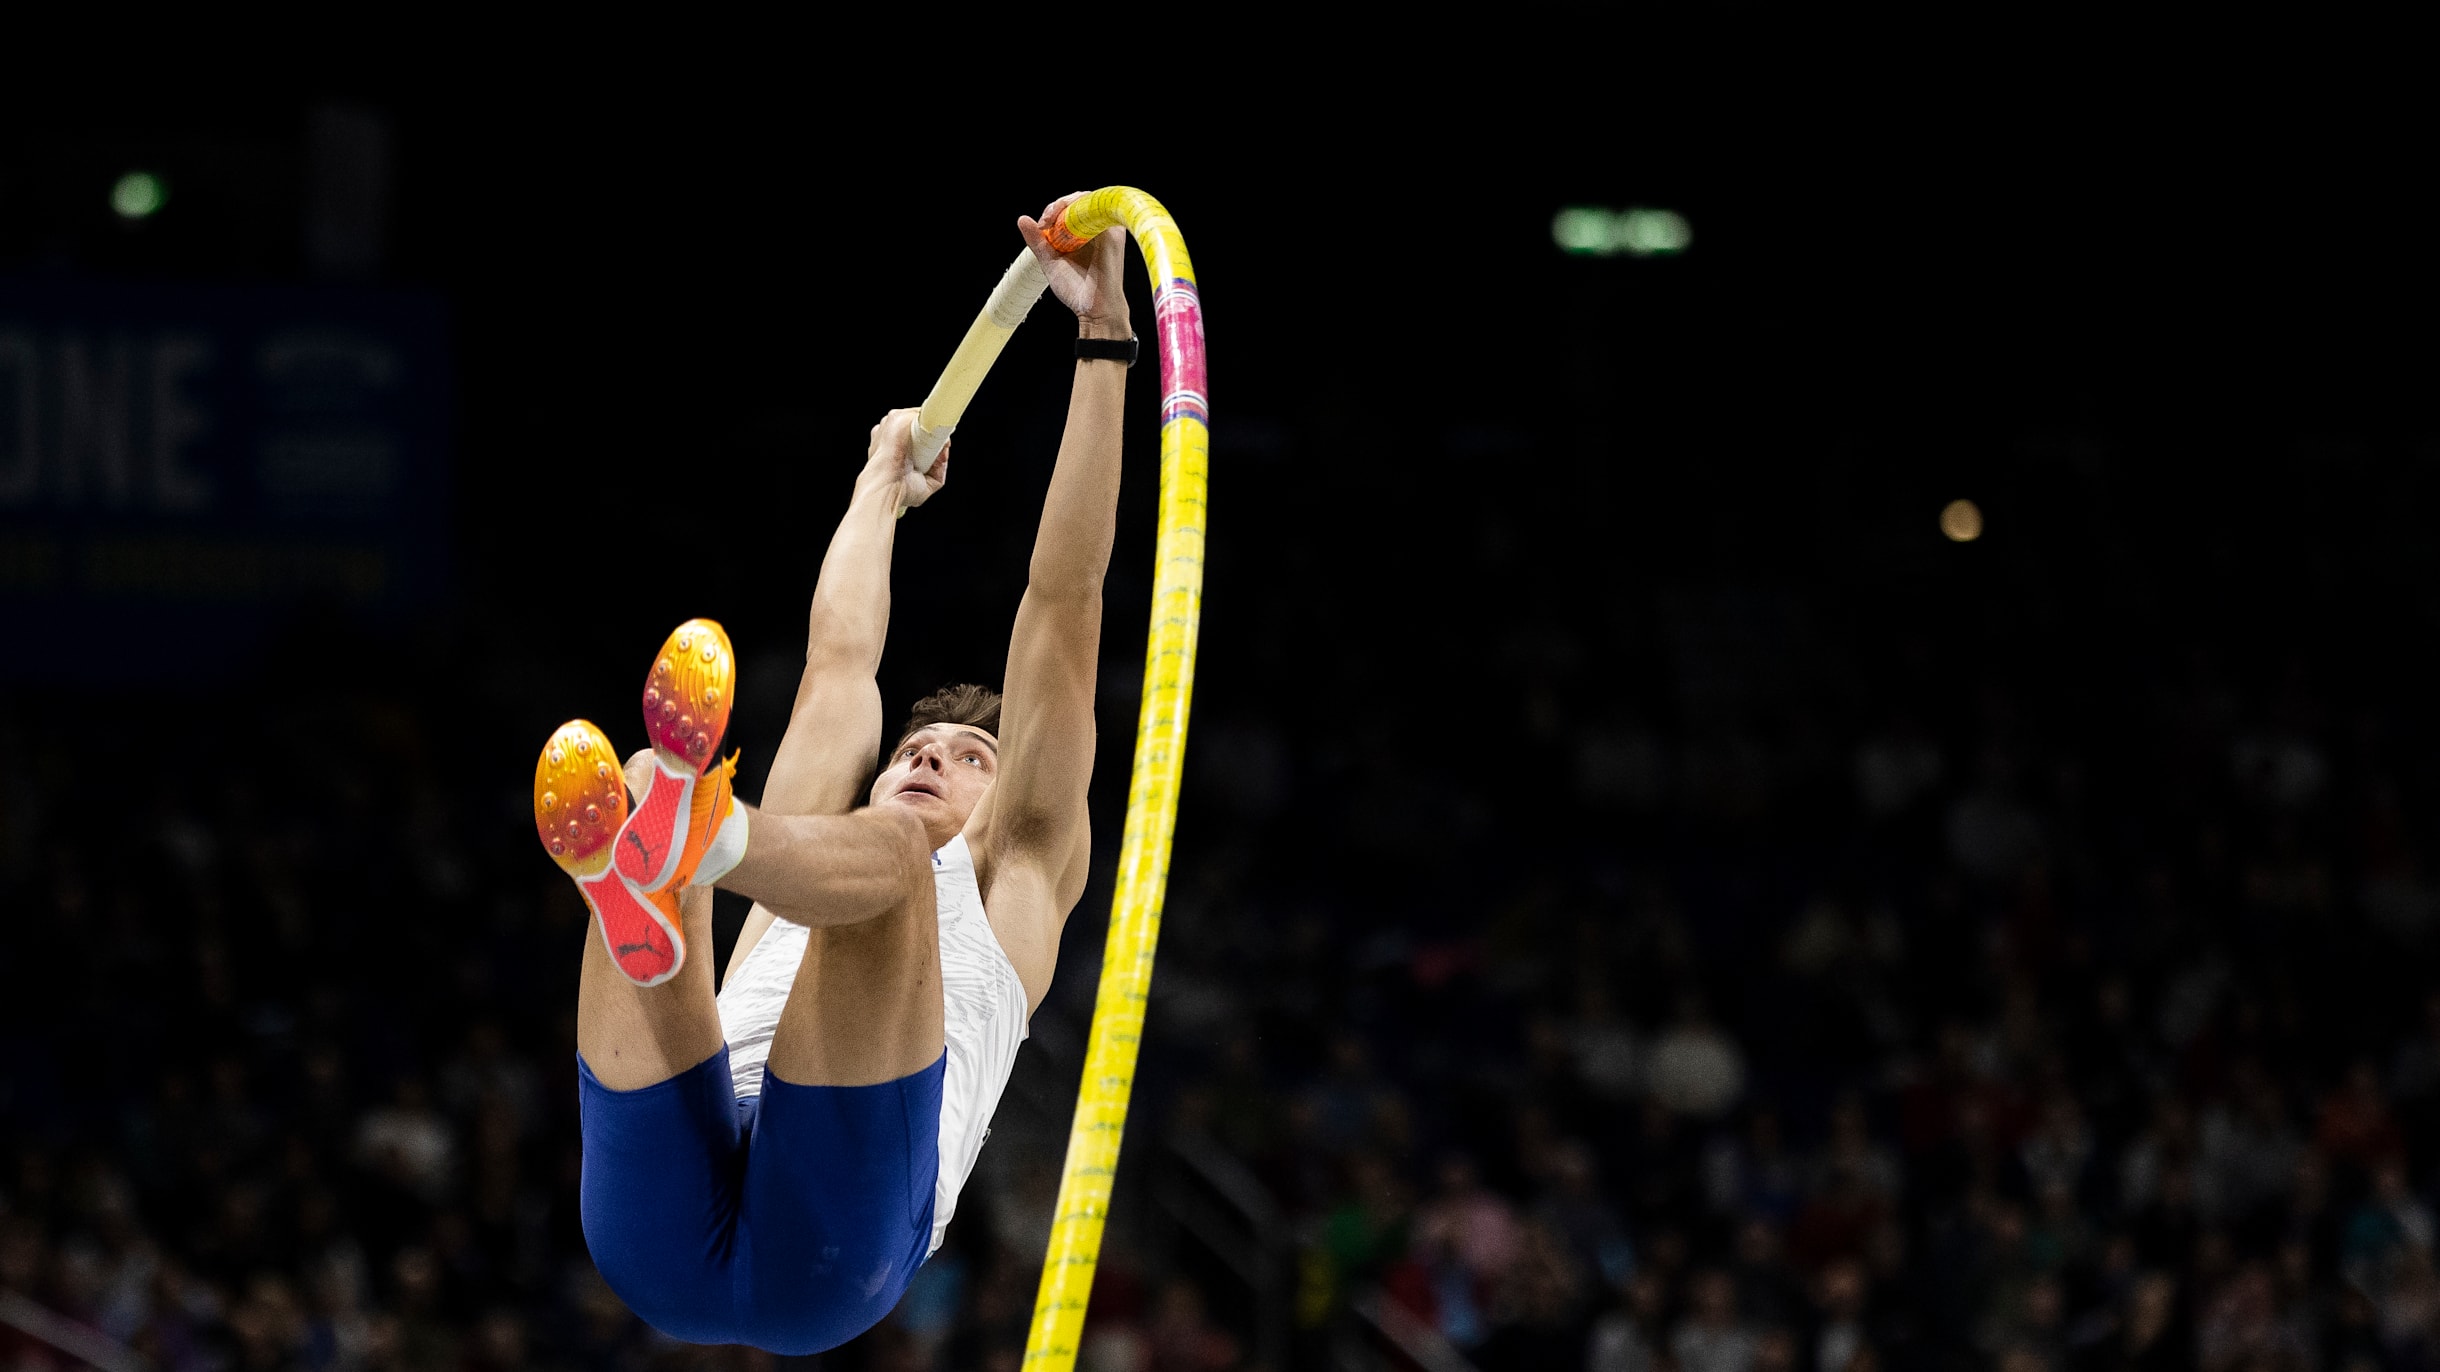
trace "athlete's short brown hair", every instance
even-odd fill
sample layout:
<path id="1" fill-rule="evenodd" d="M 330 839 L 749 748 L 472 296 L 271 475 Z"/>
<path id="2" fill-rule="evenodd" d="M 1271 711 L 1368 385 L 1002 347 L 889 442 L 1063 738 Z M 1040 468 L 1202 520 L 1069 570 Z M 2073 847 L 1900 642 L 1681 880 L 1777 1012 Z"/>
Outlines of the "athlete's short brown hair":
<path id="1" fill-rule="evenodd" d="M 961 725 L 978 729 L 996 736 L 999 730 L 1002 698 L 1000 693 L 980 685 L 966 683 L 946 686 L 916 702 L 899 737 L 900 743 L 914 733 L 937 724 Z"/>

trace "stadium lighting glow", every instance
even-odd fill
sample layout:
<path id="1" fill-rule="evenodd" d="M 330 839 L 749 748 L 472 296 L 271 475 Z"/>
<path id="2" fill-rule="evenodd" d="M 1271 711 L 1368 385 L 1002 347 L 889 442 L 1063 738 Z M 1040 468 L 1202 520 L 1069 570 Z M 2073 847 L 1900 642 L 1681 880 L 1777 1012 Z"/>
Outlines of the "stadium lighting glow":
<path id="1" fill-rule="evenodd" d="M 1940 513 L 1940 529 L 1950 541 L 1962 543 L 1974 541 L 1983 532 L 1983 516 L 1977 505 L 1972 500 L 1956 499 L 1947 504 Z"/>
<path id="2" fill-rule="evenodd" d="M 1617 210 L 1588 207 L 1568 207 L 1557 212 L 1552 223 L 1553 242 L 1570 255 L 1647 257 L 1676 255 L 1686 250 L 1692 242 L 1691 226 L 1684 216 L 1672 210 L 1639 207 Z"/>
<path id="3" fill-rule="evenodd" d="M 128 172 L 117 181 L 111 193 L 110 202 L 114 211 L 125 219 L 136 220 L 146 218 L 161 209 L 167 198 L 166 185 L 159 176 L 141 170 Z"/>

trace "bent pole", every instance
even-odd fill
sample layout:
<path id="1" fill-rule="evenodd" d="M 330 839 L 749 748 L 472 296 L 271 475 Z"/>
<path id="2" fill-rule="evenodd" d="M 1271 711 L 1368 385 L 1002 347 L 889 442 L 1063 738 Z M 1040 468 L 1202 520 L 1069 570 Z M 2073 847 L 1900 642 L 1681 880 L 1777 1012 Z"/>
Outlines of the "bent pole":
<path id="1" fill-rule="evenodd" d="M 1045 274 L 1030 249 L 1022 249 L 994 288 L 919 409 L 912 433 L 912 461 L 919 472 L 928 473 L 1006 342 L 1048 285 Z"/>
<path id="2" fill-rule="evenodd" d="M 1138 189 L 1108 186 L 1071 202 L 1045 233 L 1054 249 L 1070 253 L 1112 227 L 1124 227 L 1137 242 L 1151 279 L 1162 388 L 1158 529 L 1143 694 L 1111 917 L 1080 1089 L 1023 1367 L 1029 1372 L 1069 1372 L 1073 1367 L 1107 1213 L 1144 1022 L 1174 829 L 1193 677 L 1203 571 L 1209 436 L 1203 329 L 1196 280 L 1183 240 L 1164 206 Z"/>

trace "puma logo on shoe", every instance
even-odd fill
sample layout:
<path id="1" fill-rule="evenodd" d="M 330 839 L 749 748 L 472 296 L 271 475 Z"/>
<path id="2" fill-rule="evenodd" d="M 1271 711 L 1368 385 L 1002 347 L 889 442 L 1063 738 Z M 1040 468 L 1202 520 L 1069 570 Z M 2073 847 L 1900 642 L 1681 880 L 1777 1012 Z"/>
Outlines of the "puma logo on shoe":
<path id="1" fill-rule="evenodd" d="M 685 948 L 675 896 L 644 897 L 614 872 L 605 872 L 600 878 L 578 883 L 600 926 L 602 944 L 620 973 L 639 986 L 655 986 L 675 975 L 684 962 Z"/>

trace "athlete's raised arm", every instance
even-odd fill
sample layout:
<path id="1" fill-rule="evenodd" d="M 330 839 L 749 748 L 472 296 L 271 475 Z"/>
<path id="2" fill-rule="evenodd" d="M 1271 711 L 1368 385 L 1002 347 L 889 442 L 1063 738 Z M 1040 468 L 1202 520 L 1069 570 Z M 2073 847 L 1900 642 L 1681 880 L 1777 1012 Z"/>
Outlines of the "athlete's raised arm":
<path id="1" fill-rule="evenodd" d="M 884 648 L 890 613 L 890 576 L 899 513 L 938 492 L 946 478 L 950 453 L 945 448 L 928 474 L 914 471 L 909 454 L 914 410 L 888 412 L 870 433 L 867 459 L 823 560 L 809 613 L 806 663 L 788 725 L 769 772 L 759 808 L 749 815 L 751 836 L 742 861 L 718 883 L 757 902 L 732 954 L 732 966 L 743 960 L 776 915 L 806 924 L 853 923 L 903 899 L 922 864 L 921 837 L 901 842 L 900 825 L 845 813 L 863 802 L 862 788 L 881 742 L 882 708 L 875 677 Z"/>
<path id="2" fill-rule="evenodd" d="M 891 410 L 872 430 L 865 465 L 822 562 L 809 613 L 806 669 L 800 682 L 786 739 L 774 758 L 760 806 L 773 813 L 840 814 L 863 802 L 862 787 L 882 742 L 882 708 L 875 678 L 886 640 L 891 607 L 890 578 L 898 513 L 904 508 L 922 504 L 946 479 L 950 454 L 945 449 L 928 474 L 914 472 L 908 451 L 914 409 Z"/>
<path id="3" fill-rule="evenodd" d="M 1064 435 L 1044 505 L 1024 595 L 1014 625 L 1004 683 L 997 781 L 969 825 L 984 901 L 1000 941 L 1037 1006 L 1048 988 L 1064 920 L 1083 892 L 1089 857 L 1087 792 L 1095 755 L 1094 697 L 1104 581 L 1112 549 L 1120 477 L 1123 400 L 1127 367 L 1116 360 L 1078 360 Z M 1020 217 L 1019 231 L 1044 266 L 1053 293 L 1077 315 L 1081 337 L 1123 340 L 1132 336 L 1122 276 L 1127 238 L 1114 229 L 1069 256 L 1049 249 L 1040 230 L 1072 196 L 1047 206 L 1040 221 Z"/>

